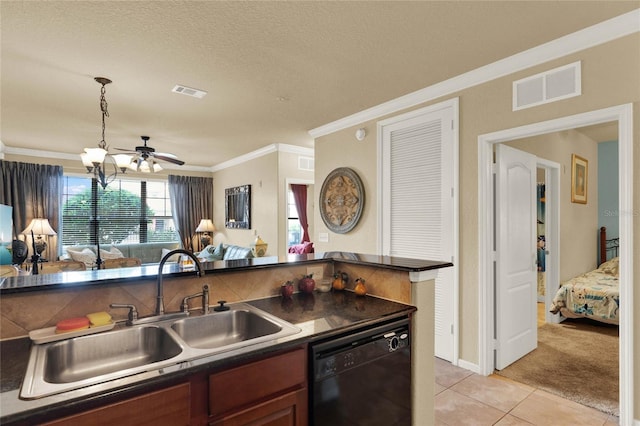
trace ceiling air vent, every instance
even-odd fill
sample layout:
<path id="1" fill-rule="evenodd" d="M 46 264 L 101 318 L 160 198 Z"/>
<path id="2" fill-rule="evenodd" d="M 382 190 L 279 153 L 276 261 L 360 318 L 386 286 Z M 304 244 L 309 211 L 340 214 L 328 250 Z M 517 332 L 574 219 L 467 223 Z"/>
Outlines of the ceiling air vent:
<path id="1" fill-rule="evenodd" d="M 567 65 L 513 82 L 513 111 L 527 108 L 581 95 L 581 62 L 580 61 Z"/>
<path id="2" fill-rule="evenodd" d="M 172 92 L 181 94 L 201 99 L 202 98 L 207 94 L 207 92 L 202 90 L 196 89 L 181 85 L 176 85 L 172 90 Z"/>

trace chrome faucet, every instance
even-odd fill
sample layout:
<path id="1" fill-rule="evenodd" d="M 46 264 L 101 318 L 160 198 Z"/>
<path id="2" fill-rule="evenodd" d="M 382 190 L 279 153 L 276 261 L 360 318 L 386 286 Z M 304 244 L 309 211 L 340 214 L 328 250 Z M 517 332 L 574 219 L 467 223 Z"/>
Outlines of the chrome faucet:
<path id="1" fill-rule="evenodd" d="M 159 264 L 157 284 L 157 291 L 155 316 L 164 315 L 164 306 L 163 283 L 163 267 L 166 261 L 172 256 L 176 254 L 183 254 L 191 257 L 194 261 L 197 271 L 199 277 L 202 277 L 204 274 L 201 264 L 197 258 L 194 254 L 186 250 L 182 249 L 176 249 L 167 253 L 161 260 Z"/>
<path id="2" fill-rule="evenodd" d="M 181 308 L 183 313 L 189 314 L 189 306 L 188 301 L 193 298 L 202 297 L 202 313 L 205 315 L 209 313 L 209 286 L 205 284 L 203 287 L 202 292 L 184 297 Z"/>

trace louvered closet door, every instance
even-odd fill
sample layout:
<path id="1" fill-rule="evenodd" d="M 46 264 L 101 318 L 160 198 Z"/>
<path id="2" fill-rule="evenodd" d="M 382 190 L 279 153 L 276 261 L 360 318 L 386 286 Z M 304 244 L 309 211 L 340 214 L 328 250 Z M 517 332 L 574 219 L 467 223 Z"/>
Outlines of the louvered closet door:
<path id="1" fill-rule="evenodd" d="M 453 257 L 454 216 L 453 187 L 452 110 L 448 108 L 400 121 L 383 127 L 383 220 L 383 252 L 388 255 L 424 259 L 451 261 Z M 454 319 L 453 300 L 453 268 L 440 269 L 436 280 L 435 321 L 435 353 L 439 357 L 453 362 L 453 323 Z"/>

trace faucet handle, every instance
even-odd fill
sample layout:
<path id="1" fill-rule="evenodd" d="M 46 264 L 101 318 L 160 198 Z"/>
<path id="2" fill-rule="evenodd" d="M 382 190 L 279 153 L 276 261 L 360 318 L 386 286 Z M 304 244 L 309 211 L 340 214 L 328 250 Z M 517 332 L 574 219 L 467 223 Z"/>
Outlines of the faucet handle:
<path id="1" fill-rule="evenodd" d="M 203 284 L 202 299 L 202 313 L 205 315 L 209 313 L 210 312 L 209 303 L 209 287 L 206 283 L 204 286 Z"/>
<path id="2" fill-rule="evenodd" d="M 227 306 L 225 305 L 226 301 L 224 300 L 219 300 L 218 302 L 219 306 L 214 307 L 213 310 L 217 312 L 219 312 L 226 311 L 230 309 L 229 306 Z"/>
<path id="3" fill-rule="evenodd" d="M 138 320 L 138 312 L 135 305 L 129 304 L 125 304 L 113 303 L 109 305 L 112 308 L 120 308 L 129 309 L 128 315 L 128 319 L 126 323 L 128 325 L 133 325 L 134 321 Z"/>

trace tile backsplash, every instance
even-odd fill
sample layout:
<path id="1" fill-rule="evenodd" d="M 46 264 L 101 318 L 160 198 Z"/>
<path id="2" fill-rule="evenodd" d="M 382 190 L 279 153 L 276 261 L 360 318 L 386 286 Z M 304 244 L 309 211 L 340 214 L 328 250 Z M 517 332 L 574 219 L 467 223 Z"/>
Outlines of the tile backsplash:
<path id="1" fill-rule="evenodd" d="M 126 309 L 112 309 L 108 306 L 112 303 L 135 304 L 141 316 L 152 315 L 156 301 L 156 280 L 145 279 L 140 281 L 82 286 L 63 289 L 33 291 L 21 293 L 5 294 L 0 297 L 0 339 L 4 339 L 25 336 L 32 330 L 53 326 L 62 319 L 86 315 L 92 312 L 105 311 L 110 313 L 114 319 L 125 319 L 127 314 Z M 204 284 L 209 284 L 210 304 L 214 305 L 220 300 L 235 302 L 279 295 L 281 284 L 289 280 L 297 280 L 306 273 L 306 264 L 244 271 L 218 273 L 212 272 L 202 277 L 168 277 L 163 280 L 165 311 L 170 312 L 178 311 L 183 298 L 201 291 Z M 349 273 L 350 279 L 346 289 L 353 289 L 356 278 L 361 277 L 366 280 L 368 294 L 374 295 L 404 303 L 410 303 L 410 284 L 408 273 L 374 267 L 343 264 L 323 263 L 324 277 L 332 276 L 334 269 Z M 192 305 L 198 307 L 198 300 L 192 300 Z"/>

